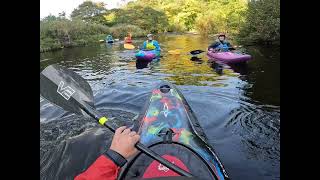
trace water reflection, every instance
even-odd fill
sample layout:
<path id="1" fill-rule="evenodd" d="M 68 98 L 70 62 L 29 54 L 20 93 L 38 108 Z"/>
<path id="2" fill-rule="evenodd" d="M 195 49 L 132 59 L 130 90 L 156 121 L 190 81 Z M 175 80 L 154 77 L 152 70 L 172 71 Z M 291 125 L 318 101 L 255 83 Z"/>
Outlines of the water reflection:
<path id="1" fill-rule="evenodd" d="M 190 59 L 190 60 L 198 63 L 201 64 L 203 63 L 203 59 L 196 56 L 192 56 Z"/>
<path id="2" fill-rule="evenodd" d="M 249 73 L 248 68 L 248 64 L 246 63 L 227 64 L 217 61 L 208 61 L 209 66 L 218 74 L 221 75 L 223 75 L 224 69 L 231 69 L 235 72 L 240 74 L 241 75 L 247 75 Z"/>
<path id="3" fill-rule="evenodd" d="M 146 102 L 153 85 L 164 79 L 176 84 L 190 104 L 209 139 L 230 175 L 236 179 L 278 179 L 280 142 L 279 59 L 277 51 L 251 47 L 247 50 L 255 59 L 247 64 L 227 65 L 216 62 L 208 62 L 205 52 L 192 57 L 189 52 L 196 49 L 206 49 L 211 39 L 193 35 L 170 35 L 158 36 L 163 56 L 160 61 L 152 62 L 137 62 L 134 57 L 135 51 L 125 50 L 120 42 L 109 46 L 103 43 L 93 47 L 72 48 L 59 51 L 40 54 L 40 71 L 46 66 L 56 63 L 70 68 L 88 80 L 94 92 L 97 109 L 109 117 L 120 119 L 124 121 L 134 119 Z M 71 179 L 78 173 L 86 169 L 104 148 L 110 135 L 97 129 L 99 126 L 93 121 L 68 114 L 43 99 L 40 99 L 41 143 L 40 149 L 41 155 L 41 179 Z M 171 55 L 166 52 L 179 48 L 180 55 Z M 135 46 L 141 44 L 144 40 L 137 40 Z"/>
<path id="4" fill-rule="evenodd" d="M 136 68 L 139 69 L 147 68 L 150 62 L 146 61 L 136 61 Z"/>
<path id="5" fill-rule="evenodd" d="M 208 63 L 214 70 L 217 74 L 222 75 L 223 73 L 223 69 L 224 67 L 222 66 L 225 66 L 221 63 L 217 63 L 219 62 L 211 61 L 213 62 L 208 62 Z"/>

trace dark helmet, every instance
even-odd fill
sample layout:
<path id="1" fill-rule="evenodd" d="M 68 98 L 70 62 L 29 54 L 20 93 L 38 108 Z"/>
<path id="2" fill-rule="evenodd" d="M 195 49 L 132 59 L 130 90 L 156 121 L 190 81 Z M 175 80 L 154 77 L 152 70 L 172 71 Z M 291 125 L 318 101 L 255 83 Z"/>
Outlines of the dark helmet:
<path id="1" fill-rule="evenodd" d="M 221 37 L 222 36 L 226 38 L 226 37 L 225 33 L 219 33 L 218 37 Z"/>

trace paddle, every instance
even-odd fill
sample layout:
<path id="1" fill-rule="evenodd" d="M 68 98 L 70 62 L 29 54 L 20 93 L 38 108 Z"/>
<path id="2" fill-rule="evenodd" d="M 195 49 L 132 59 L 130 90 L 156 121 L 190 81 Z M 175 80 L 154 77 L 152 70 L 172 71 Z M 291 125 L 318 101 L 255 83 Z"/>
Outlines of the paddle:
<path id="1" fill-rule="evenodd" d="M 68 111 L 78 114 L 87 114 L 109 129 L 113 132 L 115 132 L 116 127 L 113 127 L 107 122 L 112 121 L 107 118 L 101 115 L 97 112 L 94 106 L 93 94 L 90 85 L 79 75 L 72 71 L 62 67 L 58 65 L 50 65 L 43 70 L 40 74 L 40 94 L 46 99 Z M 135 145 L 137 149 L 179 174 L 188 177 L 192 177 L 192 175 L 166 160 L 159 155 L 154 152 L 144 145 L 139 142 Z"/>
<path id="2" fill-rule="evenodd" d="M 190 54 L 195 55 L 201 54 L 201 53 L 206 51 L 201 50 L 192 50 L 194 51 L 190 51 Z"/>
<path id="3" fill-rule="evenodd" d="M 200 50 L 194 50 L 189 52 L 191 53 L 189 54 L 196 55 L 200 54 L 206 51 Z M 229 50 L 237 50 L 234 48 L 238 48 L 236 47 L 240 48 L 243 46 L 235 46 L 233 47 L 229 47 Z"/>
<path id="4" fill-rule="evenodd" d="M 132 50 L 135 49 L 135 46 L 131 44 L 125 43 L 124 46 L 125 50 L 126 49 Z"/>
<path id="5" fill-rule="evenodd" d="M 181 49 L 176 49 L 174 50 L 170 50 L 167 52 L 171 55 L 180 55 L 181 53 Z M 196 55 L 201 53 L 205 51 L 202 50 L 194 50 L 189 53 L 183 53 L 181 54 L 191 55 L 189 54 L 193 55 Z"/>
<path id="6" fill-rule="evenodd" d="M 181 51 L 180 49 L 175 49 L 177 50 L 169 50 L 168 53 L 174 55 L 178 55 L 182 52 Z"/>

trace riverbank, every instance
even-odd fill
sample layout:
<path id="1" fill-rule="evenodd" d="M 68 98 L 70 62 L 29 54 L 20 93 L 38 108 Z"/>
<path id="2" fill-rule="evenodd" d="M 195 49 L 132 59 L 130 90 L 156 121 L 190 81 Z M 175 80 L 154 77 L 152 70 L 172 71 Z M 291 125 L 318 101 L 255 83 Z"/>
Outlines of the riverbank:
<path id="1" fill-rule="evenodd" d="M 106 43 L 100 40 L 104 40 L 106 35 L 105 34 L 102 34 L 98 35 L 94 35 L 86 37 L 86 39 L 83 39 L 71 41 L 67 41 L 60 43 L 56 41 L 55 43 L 52 39 L 49 43 L 45 42 L 45 46 L 42 45 L 40 47 L 40 53 L 48 52 L 57 51 L 61 50 L 65 48 L 72 48 L 77 47 L 92 46 L 103 43 Z M 243 46 L 253 46 L 257 45 L 266 46 L 278 46 L 280 45 L 280 41 L 258 42 L 249 42 L 238 40 L 240 39 L 234 36 L 230 35 L 229 34 L 228 39 L 229 40 Z M 115 28 L 109 33 L 113 36 L 114 39 L 118 39 L 123 40 L 125 36 L 127 31 L 123 28 L 125 27 L 119 26 L 121 27 Z M 194 32 L 165 32 L 156 34 L 157 36 L 176 35 L 190 35 L 201 36 L 201 33 L 192 31 Z M 143 31 L 143 32 L 139 31 L 141 32 L 131 33 L 133 34 L 133 38 L 143 38 L 146 36 L 147 32 Z M 213 40 L 218 37 L 216 36 L 219 34 L 210 34 L 206 36 L 208 40 Z M 41 44 L 41 40 L 40 39 L 40 44 Z"/>
<path id="2" fill-rule="evenodd" d="M 46 19 L 41 21 L 40 26 L 40 53 L 44 52 L 60 50 L 60 49 L 67 48 L 83 46 L 92 45 L 99 43 L 109 34 L 112 35 L 114 39 L 124 39 L 128 32 L 131 32 L 134 39 L 135 38 L 144 37 L 147 33 L 146 31 L 137 26 L 129 24 L 118 24 L 111 27 L 104 25 L 93 23 L 84 23 L 80 20 L 71 20 L 64 18 L 57 18 L 55 19 Z"/>

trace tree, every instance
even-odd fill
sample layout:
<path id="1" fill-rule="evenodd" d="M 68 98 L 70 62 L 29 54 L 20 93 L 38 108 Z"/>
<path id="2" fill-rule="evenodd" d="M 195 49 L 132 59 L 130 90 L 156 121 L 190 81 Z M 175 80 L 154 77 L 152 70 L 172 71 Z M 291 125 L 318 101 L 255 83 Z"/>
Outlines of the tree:
<path id="1" fill-rule="evenodd" d="M 133 4 L 123 9 L 115 9 L 108 11 L 104 17 L 107 25 L 125 24 L 129 24 L 137 26 L 144 30 L 151 32 L 162 32 L 166 30 L 169 24 L 166 16 L 163 12 L 155 10 L 155 9 L 148 6 L 142 6 L 134 4 Z"/>
<path id="2" fill-rule="evenodd" d="M 85 1 L 76 8 L 71 14 L 71 18 L 74 19 L 79 19 L 83 20 L 87 22 L 94 22 L 98 23 L 103 24 L 104 22 L 105 21 L 103 16 L 106 11 L 105 6 L 106 5 L 102 2 L 95 3 L 91 1 Z"/>
<path id="3" fill-rule="evenodd" d="M 258 1 L 250 1 L 248 6 L 248 10 L 246 13 L 246 23 L 241 27 L 240 32 L 240 40 L 244 41 L 253 42 L 263 42 L 280 41 L 280 0 L 260 0 Z"/>
<path id="4" fill-rule="evenodd" d="M 59 13 L 59 17 L 61 18 L 65 18 L 66 14 L 65 11 L 61 11 L 63 12 Z"/>

